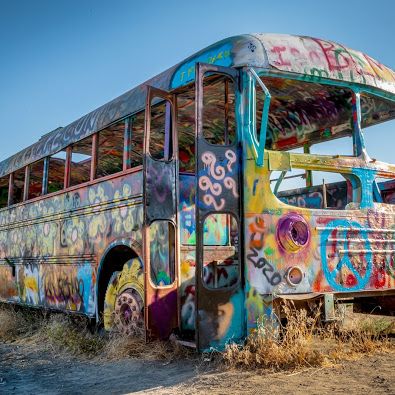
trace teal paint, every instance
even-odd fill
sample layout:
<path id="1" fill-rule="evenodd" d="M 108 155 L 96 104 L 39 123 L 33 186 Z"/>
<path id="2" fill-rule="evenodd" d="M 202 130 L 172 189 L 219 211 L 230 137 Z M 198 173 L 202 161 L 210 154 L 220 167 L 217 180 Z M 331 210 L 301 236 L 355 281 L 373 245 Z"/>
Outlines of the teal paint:
<path id="1" fill-rule="evenodd" d="M 374 206 L 373 195 L 373 183 L 375 182 L 376 170 L 368 169 L 357 168 L 353 168 L 352 173 L 360 179 L 362 191 L 361 192 L 361 196 L 360 209 L 368 208 L 372 208 Z"/>
<path id="2" fill-rule="evenodd" d="M 206 63 L 226 67 L 231 66 L 233 62 L 231 53 L 232 47 L 232 43 L 226 43 L 226 44 L 216 47 L 210 49 L 182 64 L 175 72 L 173 76 L 171 81 L 170 88 L 173 89 L 179 87 L 195 80 L 195 67 L 196 63 Z"/>

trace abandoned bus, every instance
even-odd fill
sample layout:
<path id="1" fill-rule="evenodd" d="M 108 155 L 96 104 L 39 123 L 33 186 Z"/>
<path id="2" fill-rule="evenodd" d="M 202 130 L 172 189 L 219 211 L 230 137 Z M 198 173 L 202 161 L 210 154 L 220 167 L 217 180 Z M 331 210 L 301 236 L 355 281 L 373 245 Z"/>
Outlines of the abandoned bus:
<path id="1" fill-rule="evenodd" d="M 103 323 L 107 330 L 115 329 L 128 334 L 140 325 L 148 339 L 167 338 L 173 333 L 202 350 L 223 348 L 227 342 L 242 340 L 256 326 L 258 317 L 272 317 L 276 301 L 286 298 L 300 300 L 323 299 L 325 320 L 333 319 L 333 302 L 352 299 L 362 310 L 376 304 L 389 313 L 394 312 L 395 278 L 395 166 L 370 157 L 364 138 L 365 128 L 395 119 L 395 73 L 372 58 L 331 41 L 291 35 L 251 34 L 222 40 L 65 127 L 49 132 L 29 147 L 0 163 L 0 301 L 83 314 Z M 351 148 L 344 156 L 330 140 L 343 139 Z M 313 153 L 317 147 L 332 147 L 330 153 Z M 304 185 L 291 186 L 297 179 Z"/>

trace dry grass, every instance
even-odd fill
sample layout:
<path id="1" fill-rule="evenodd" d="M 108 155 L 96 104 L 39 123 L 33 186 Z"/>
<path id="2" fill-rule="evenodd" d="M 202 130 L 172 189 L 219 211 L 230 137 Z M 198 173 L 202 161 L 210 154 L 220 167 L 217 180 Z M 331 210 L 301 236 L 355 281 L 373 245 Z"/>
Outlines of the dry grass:
<path id="1" fill-rule="evenodd" d="M 311 316 L 304 310 L 296 310 L 290 303 L 283 308 L 287 319 L 287 326 L 276 325 L 273 323 L 261 322 L 256 330 L 247 338 L 244 346 L 232 344 L 214 360 L 219 366 L 234 367 L 245 369 L 265 368 L 275 370 L 292 370 L 303 367 L 322 366 L 339 362 L 377 351 L 395 350 L 394 343 L 386 336 L 394 323 L 385 319 L 376 319 L 370 316 L 360 319 L 351 318 L 343 325 L 320 326 L 320 317 L 319 312 Z M 173 342 L 161 342 L 157 341 L 146 344 L 142 334 L 130 337 L 114 333 L 105 336 L 90 332 L 87 319 L 59 314 L 45 314 L 40 311 L 16 309 L 10 306 L 0 307 L 0 342 L 15 342 L 28 343 L 42 349 L 49 349 L 84 358 L 109 359 L 134 358 L 167 361 L 198 358 L 193 351 Z M 202 360 L 213 360 L 204 354 Z"/>
<path id="2" fill-rule="evenodd" d="M 37 311 L 16 309 L 14 307 L 5 305 L 6 306 L 0 306 L 0 341 L 15 341 L 15 340 L 27 337 L 33 334 L 41 327 L 45 317 Z"/>
<path id="3" fill-rule="evenodd" d="M 244 346 L 232 344 L 228 346 L 222 357 L 227 366 L 247 369 L 268 368 L 274 370 L 292 370 L 304 367 L 315 367 L 329 365 L 342 361 L 357 358 L 362 355 L 374 352 L 394 350 L 395 346 L 387 336 L 393 323 L 385 318 L 379 319 L 369 316 L 357 319 L 353 318 L 348 325 L 333 324 L 325 326 L 320 325 L 320 319 L 319 308 L 313 316 L 307 314 L 306 310 L 297 310 L 290 302 L 284 305 L 287 325 L 278 325 L 267 323 L 260 323 L 257 329 L 248 337 Z"/>
<path id="4" fill-rule="evenodd" d="M 149 360 L 157 360 L 170 361 L 178 359 L 195 357 L 192 351 L 173 342 L 163 342 L 157 341 L 146 344 L 143 334 L 128 337 L 117 333 L 112 333 L 103 335 L 92 332 L 89 328 L 89 323 L 85 318 L 60 314 L 45 314 L 38 310 L 18 309 L 11 306 L 0 306 L 0 342 L 18 342 L 28 343 L 43 349 L 49 349 L 81 357 L 104 359 L 119 359 L 127 357 L 142 358 Z"/>
<path id="5" fill-rule="evenodd" d="M 160 360 L 170 362 L 175 360 L 196 358 L 196 354 L 192 350 L 170 341 L 154 341 L 147 344 L 144 338 L 140 337 L 133 337 L 121 336 L 117 334 L 110 334 L 109 339 L 106 344 L 104 356 L 111 359 L 116 359 L 128 357 L 143 358 L 146 360 Z"/>

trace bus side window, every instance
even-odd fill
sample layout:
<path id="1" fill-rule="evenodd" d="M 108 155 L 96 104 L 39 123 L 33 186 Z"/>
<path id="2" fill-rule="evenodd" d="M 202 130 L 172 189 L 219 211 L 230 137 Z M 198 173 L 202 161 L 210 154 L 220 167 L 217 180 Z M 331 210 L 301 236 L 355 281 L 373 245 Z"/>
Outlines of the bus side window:
<path id="1" fill-rule="evenodd" d="M 205 76 L 203 86 L 203 133 L 204 137 L 209 143 L 219 145 L 226 145 L 233 144 L 236 139 L 235 97 L 234 83 L 229 77 L 223 76 L 213 76 L 209 77 Z"/>
<path id="2" fill-rule="evenodd" d="M 7 206 L 8 202 L 8 198 L 9 180 L 9 176 L 5 176 L 5 177 L 0 178 L 0 208 L 8 207 Z"/>
<path id="3" fill-rule="evenodd" d="M 172 156 L 172 138 L 171 133 L 172 129 L 171 124 L 172 124 L 171 113 L 171 103 L 163 99 L 161 102 L 151 107 L 151 123 L 149 143 L 149 152 L 152 158 L 158 160 L 169 160 Z M 156 97 L 152 100 L 155 101 Z"/>
<path id="4" fill-rule="evenodd" d="M 13 180 L 13 184 L 12 203 L 10 204 L 15 204 L 19 203 L 23 201 L 24 190 L 25 174 L 25 167 L 14 172 Z"/>
<path id="5" fill-rule="evenodd" d="M 72 154 L 70 166 L 70 186 L 74 186 L 79 184 L 84 183 L 90 180 L 91 167 L 92 159 L 92 142 L 93 138 L 91 136 L 76 143 L 72 145 Z"/>
<path id="6" fill-rule="evenodd" d="M 195 173 L 195 93 L 194 89 L 192 89 L 177 95 L 177 108 L 178 116 L 177 121 L 178 143 L 179 165 L 179 172 Z"/>
<path id="7" fill-rule="evenodd" d="M 38 197 L 42 195 L 43 177 L 44 164 L 44 160 L 41 160 L 34 163 L 30 166 L 29 186 L 28 195 L 28 199 L 32 199 Z"/>
<path id="8" fill-rule="evenodd" d="M 64 187 L 65 172 L 66 158 L 66 150 L 63 150 L 51 156 L 49 162 L 48 179 L 48 183 L 47 192 L 50 193 L 56 192 L 62 190 Z"/>
<path id="9" fill-rule="evenodd" d="M 150 242 L 150 277 L 153 284 L 157 287 L 171 285 L 175 279 L 175 228 L 171 222 L 164 220 L 158 220 L 151 223 L 149 228 Z"/>
<path id="10" fill-rule="evenodd" d="M 131 119 L 132 125 L 131 143 L 130 150 L 130 167 L 132 168 L 143 164 L 143 155 L 144 135 L 145 113 L 144 111 L 137 114 Z"/>
<path id="11" fill-rule="evenodd" d="M 97 168 L 96 169 L 96 178 L 99 178 L 119 172 L 123 170 L 123 155 L 124 143 L 125 125 L 125 121 L 121 121 L 104 129 L 99 132 Z"/>
<path id="12" fill-rule="evenodd" d="M 230 214 L 218 213 L 220 214 L 211 214 L 206 217 L 204 223 L 203 269 L 203 281 L 206 287 L 211 289 L 228 288 L 238 283 L 240 277 L 239 256 L 239 245 L 238 224 L 236 218 Z"/>

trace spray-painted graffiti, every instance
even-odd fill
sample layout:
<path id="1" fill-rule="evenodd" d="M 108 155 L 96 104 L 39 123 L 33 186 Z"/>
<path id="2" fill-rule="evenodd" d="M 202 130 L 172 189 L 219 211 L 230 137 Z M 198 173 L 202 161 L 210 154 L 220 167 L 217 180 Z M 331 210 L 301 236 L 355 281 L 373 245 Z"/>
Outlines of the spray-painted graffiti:
<path id="1" fill-rule="evenodd" d="M 238 197 L 237 185 L 235 178 L 234 164 L 236 163 L 236 153 L 230 149 L 225 152 L 226 161 L 226 165 L 219 163 L 215 155 L 211 152 L 207 151 L 202 154 L 201 160 L 204 165 L 205 171 L 206 172 L 199 175 L 199 187 L 201 191 L 206 192 L 203 196 L 203 203 L 208 207 L 212 206 L 217 212 L 223 209 L 225 205 L 224 189 L 230 190 L 234 198 Z"/>
<path id="2" fill-rule="evenodd" d="M 40 297 L 39 288 L 39 280 L 40 278 L 39 273 L 39 269 L 37 265 L 31 264 L 32 265 L 21 266 L 19 267 L 17 276 L 18 276 L 19 295 L 20 299 L 23 303 L 35 305 L 39 304 Z"/>
<path id="3" fill-rule="evenodd" d="M 271 263 L 263 256 L 264 240 L 264 230 L 265 226 L 263 216 L 257 216 L 248 221 L 248 228 L 249 242 L 246 256 L 248 261 L 253 264 L 255 268 L 260 270 L 263 275 L 265 279 L 270 285 L 274 286 L 278 285 L 281 281 L 281 276 L 275 269 Z"/>
<path id="4" fill-rule="evenodd" d="M 343 291 L 347 290 L 352 291 L 362 289 L 367 285 L 371 275 L 372 269 L 372 255 L 371 248 L 367 232 L 360 224 L 354 221 L 336 220 L 328 223 L 321 236 L 321 253 L 323 269 L 324 274 L 328 282 L 335 291 Z M 358 245 L 357 250 L 354 244 Z"/>
<path id="5" fill-rule="evenodd" d="M 230 145 L 220 146 L 206 140 L 199 131 L 188 130 L 187 136 L 199 136 L 193 147 L 174 151 L 175 160 L 168 162 L 144 158 L 147 192 L 144 196 L 142 172 L 125 172 L 56 194 L 0 210 L 0 298 L 4 300 L 80 312 L 91 316 L 95 315 L 98 258 L 120 239 L 149 245 L 152 283 L 144 283 L 142 262 L 126 263 L 121 273 L 109 273 L 109 291 L 100 302 L 111 307 L 105 318 L 118 311 L 114 304 L 126 298 L 125 308 L 140 306 L 141 297 L 129 303 L 122 287 L 133 280 L 139 295 L 146 294 L 147 322 L 155 323 L 157 332 L 166 337 L 177 324 L 178 312 L 181 316 L 181 331 L 193 332 L 199 324 L 197 336 L 201 346 L 223 346 L 228 339 L 241 339 L 245 334 L 245 324 L 252 330 L 260 316 L 273 316 L 273 299 L 278 296 L 291 297 L 308 293 L 333 293 L 378 290 L 382 292 L 395 290 L 395 208 L 389 204 L 394 202 L 394 188 L 378 188 L 378 199 L 374 200 L 372 191 L 376 177 L 394 177 L 395 167 L 357 156 L 311 155 L 281 151 L 352 134 L 352 127 L 368 126 L 394 118 L 395 73 L 367 56 L 329 41 L 300 37 L 257 34 L 232 38 L 208 48 L 152 80 L 148 84 L 162 89 L 177 88 L 194 80 L 196 63 L 202 62 L 238 68 L 227 72 L 241 83 L 234 95 L 227 95 L 225 112 L 232 109 L 239 127 Z M 142 87 L 138 87 L 65 128 L 46 135 L 37 143 L 0 164 L 0 175 L 4 176 L 46 156 L 51 155 L 113 122 L 143 112 L 145 100 Z M 347 183 L 326 186 L 326 197 L 321 186 L 274 194 L 270 187 L 270 172 L 294 169 L 332 171 L 337 170 L 346 177 Z M 262 81 L 271 94 L 267 140 L 260 148 L 264 166 L 256 165 L 257 147 L 249 142 L 259 137 L 250 115 L 260 115 L 261 103 L 249 100 L 258 94 L 245 84 L 249 77 L 241 66 L 254 65 Z M 186 86 L 182 93 L 187 97 L 189 112 L 182 118 L 188 126 L 195 122 L 195 91 Z M 150 244 L 142 242 L 143 200 L 150 229 Z M 196 159 L 198 174 L 179 176 L 176 172 L 178 158 L 191 173 Z M 352 88 L 361 88 L 366 83 L 366 93 L 361 93 L 361 113 L 358 113 L 358 96 L 351 92 Z M 211 84 L 214 100 L 225 96 Z M 270 161 L 270 149 L 276 149 L 277 161 Z M 236 225 L 229 224 L 229 213 L 233 213 Z M 181 246 L 169 247 L 176 243 L 179 229 Z M 202 221 L 196 228 L 196 209 Z M 179 208 L 174 206 L 180 189 Z M 354 147 L 360 149 L 363 144 L 360 140 Z M 172 218 L 174 226 L 162 218 Z M 164 288 L 171 289 L 169 293 L 160 293 Z M 216 139 L 221 131 L 219 127 L 215 131 Z M 130 147 L 124 153 L 134 155 Z M 214 67 L 208 74 L 214 76 Z"/>
<path id="6" fill-rule="evenodd" d="M 137 200 L 142 192 L 142 172 L 131 174 L 68 193 L 47 198 L 21 206 L 13 207 L 0 213 L 0 248 L 2 261 L 0 265 L 0 298 L 7 300 L 12 300 L 31 305 L 40 305 L 81 312 L 91 315 L 95 314 L 94 289 L 96 281 L 96 261 L 93 256 L 100 256 L 113 240 L 128 237 L 141 244 L 141 228 L 143 212 L 141 203 Z M 13 270 L 5 259 L 15 266 L 15 276 L 11 275 Z"/>
<path id="7" fill-rule="evenodd" d="M 67 310 L 83 312 L 90 314 L 94 314 L 94 299 L 92 285 L 95 279 L 90 262 L 85 264 L 76 266 L 74 265 L 42 265 L 40 269 L 41 287 L 41 294 L 43 302 L 46 306 L 55 307 Z"/>
<path id="8" fill-rule="evenodd" d="M 262 34 L 258 36 L 262 41 L 266 47 L 270 63 L 275 67 L 284 71 L 290 71 L 315 76 L 331 78 L 379 86 L 386 81 L 395 81 L 395 73 L 390 69 L 368 56 L 359 52 L 352 50 L 334 42 L 307 37 L 301 37 L 286 35 L 280 35 Z"/>
<path id="9" fill-rule="evenodd" d="M 290 205 L 305 208 L 322 209 L 327 208 L 344 209 L 347 204 L 349 199 L 347 195 L 347 186 L 346 182 L 340 182 L 338 183 L 331 183 L 326 185 L 326 202 L 323 195 L 323 189 L 322 185 L 306 188 L 295 189 L 288 191 L 279 192 L 277 195 L 280 200 Z M 326 207 L 324 205 L 324 200 L 326 205 Z"/>
<path id="10" fill-rule="evenodd" d="M 195 201 L 196 193 L 195 186 L 196 180 L 195 176 L 189 175 L 180 175 L 180 184 L 179 192 L 180 190 L 179 206 L 180 226 L 181 228 L 180 233 L 181 243 L 187 245 L 196 245 L 196 240 L 195 209 Z"/>
<path id="11" fill-rule="evenodd" d="M 195 250 L 185 247 L 181 249 L 181 257 L 180 274 L 181 280 L 180 289 L 181 311 L 181 328 L 186 331 L 195 330 L 195 270 L 196 254 Z"/>
<path id="12" fill-rule="evenodd" d="M 172 234 L 174 230 L 173 226 L 167 221 L 155 221 L 150 226 L 150 256 L 151 280 L 158 286 L 169 285 L 173 282 L 174 276 L 174 252 L 172 248 L 170 240 L 174 237 Z"/>

